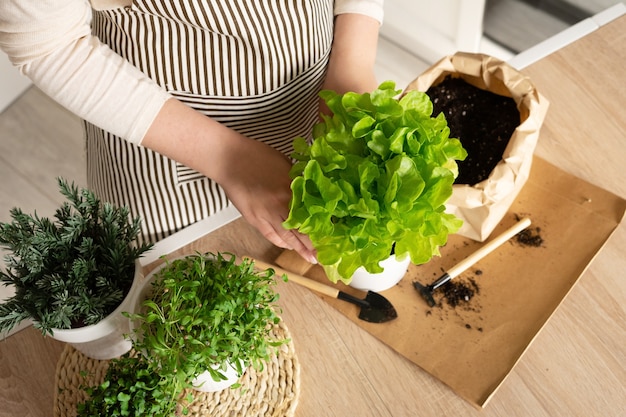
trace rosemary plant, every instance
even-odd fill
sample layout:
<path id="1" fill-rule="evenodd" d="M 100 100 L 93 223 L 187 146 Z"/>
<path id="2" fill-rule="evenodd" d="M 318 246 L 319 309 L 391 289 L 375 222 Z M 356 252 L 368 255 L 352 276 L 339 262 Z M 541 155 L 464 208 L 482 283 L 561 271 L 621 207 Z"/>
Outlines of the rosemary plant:
<path id="1" fill-rule="evenodd" d="M 58 178 L 59 191 L 68 199 L 56 211 L 54 219 L 24 213 L 20 208 L 14 208 L 10 211 L 12 222 L 0 224 L 0 246 L 9 251 L 5 257 L 6 271 L 0 271 L 0 282 L 15 289 L 15 294 L 0 304 L 0 333 L 10 330 L 23 321 L 30 318 L 43 334 L 53 334 L 54 329 L 69 329 L 97 323 L 108 315 L 121 303 L 131 286 L 134 276 L 135 260 L 150 248 L 150 244 L 137 245 L 136 240 L 140 231 L 140 218 L 130 219 L 128 208 L 103 203 L 88 189 L 79 189 L 62 178 Z"/>

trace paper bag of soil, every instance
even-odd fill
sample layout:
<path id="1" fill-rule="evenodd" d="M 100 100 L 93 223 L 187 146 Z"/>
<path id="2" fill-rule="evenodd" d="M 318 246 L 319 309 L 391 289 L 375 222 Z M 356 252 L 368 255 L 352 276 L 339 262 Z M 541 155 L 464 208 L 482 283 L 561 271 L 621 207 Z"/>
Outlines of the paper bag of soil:
<path id="1" fill-rule="evenodd" d="M 527 180 L 530 172 L 534 151 L 542 124 L 548 107 L 548 100 L 539 93 L 529 78 L 504 62 L 487 55 L 460 52 L 441 59 L 408 85 L 405 91 L 416 90 L 425 92 L 432 86 L 436 86 L 447 78 L 460 78 L 473 86 L 514 100 L 519 111 L 520 123 L 515 129 L 506 146 L 501 159 L 486 179 L 472 185 L 458 184 L 453 185 L 453 194 L 446 205 L 448 211 L 463 220 L 464 224 L 458 234 L 479 241 L 484 241 L 491 233 L 506 213 Z M 492 117 L 498 119 L 498 114 L 494 113 Z"/>

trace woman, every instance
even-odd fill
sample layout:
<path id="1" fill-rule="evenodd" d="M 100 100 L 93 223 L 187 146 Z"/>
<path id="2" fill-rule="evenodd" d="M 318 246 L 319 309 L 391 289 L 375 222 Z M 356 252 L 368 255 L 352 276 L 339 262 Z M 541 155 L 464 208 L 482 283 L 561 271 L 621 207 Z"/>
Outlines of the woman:
<path id="1" fill-rule="evenodd" d="M 288 212 L 291 140 L 297 136 L 308 136 L 319 114 L 318 92 L 322 89 L 363 92 L 373 90 L 377 85 L 373 72 L 379 26 L 382 19 L 382 0 L 280 0 L 273 1 L 143 0 L 4 0 L 0 5 L 0 45 L 17 67 L 48 95 L 85 120 L 88 186 L 104 199 L 129 208 L 143 219 L 143 239 L 155 241 L 218 211 L 230 203 L 274 245 L 295 250 L 314 263 L 314 250 L 306 236 L 281 227 Z"/>

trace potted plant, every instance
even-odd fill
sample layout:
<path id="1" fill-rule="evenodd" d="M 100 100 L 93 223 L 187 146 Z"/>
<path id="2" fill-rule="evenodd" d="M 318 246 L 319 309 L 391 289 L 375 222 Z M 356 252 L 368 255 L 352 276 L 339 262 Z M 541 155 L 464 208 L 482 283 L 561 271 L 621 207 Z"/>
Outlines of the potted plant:
<path id="1" fill-rule="evenodd" d="M 273 271 L 256 272 L 252 261 L 247 260 L 237 263 L 234 254 L 197 253 L 165 262 L 147 276 L 132 302 L 135 313 L 124 313 L 131 320 L 133 351 L 110 361 L 103 381 L 95 386 L 81 386 L 87 398 L 77 405 L 78 416 L 144 416 L 166 417 L 187 413 L 194 400 L 194 391 L 215 391 L 235 386 L 238 379 L 249 365 L 260 371 L 277 347 L 289 341 L 274 336 L 271 329 L 280 322 L 277 305 L 278 295 L 274 290 Z M 234 378 L 226 378 L 234 370 Z"/>
<path id="2" fill-rule="evenodd" d="M 292 178 L 290 212 L 283 226 L 308 235 L 317 251 L 317 257 L 330 280 L 349 282 L 359 268 L 378 275 L 383 269 L 380 263 L 392 255 L 419 264 L 429 261 L 447 241 L 448 235 L 457 231 L 462 223 L 453 215 L 445 212 L 445 203 L 452 193 L 452 185 L 458 173 L 456 160 L 463 160 L 467 154 L 458 140 L 449 137 L 449 130 L 444 115 L 432 117 L 433 104 L 424 92 L 412 91 L 397 99 L 400 91 L 395 89 L 395 83 L 387 80 L 371 93 L 359 94 L 350 92 L 342 95 L 327 90 L 320 93 L 333 115 L 324 117 L 313 129 L 313 140 L 311 145 L 302 138 L 295 139 L 293 156 L 296 161 L 290 173 Z M 398 279 L 407 271 L 405 266 Z"/>
<path id="3" fill-rule="evenodd" d="M 130 219 L 128 209 L 101 202 L 91 190 L 81 189 L 59 177 L 58 182 L 61 193 L 68 199 L 56 211 L 54 219 L 24 213 L 19 207 L 11 210 L 12 222 L 0 224 L 0 245 L 10 252 L 5 256 L 7 271 L 0 271 L 0 280 L 4 285 L 15 287 L 15 294 L 0 304 L 0 333 L 10 330 L 24 320 L 32 319 L 35 326 L 44 334 L 69 343 L 87 355 L 96 359 L 106 359 L 118 356 L 129 350 L 132 344 L 123 337 L 127 331 L 127 321 L 120 313 L 129 306 L 125 302 L 131 292 L 137 274 L 142 273 L 136 261 L 152 245 L 136 243 L 140 228 L 140 218 Z"/>
<path id="4" fill-rule="evenodd" d="M 277 301 L 279 296 L 274 290 L 273 271 L 256 272 L 252 261 L 244 260 L 237 264 L 235 255 L 229 254 L 198 253 L 166 262 L 148 276 L 144 287 L 135 300 L 135 313 L 130 315 L 134 332 L 134 347 L 151 365 L 154 372 L 175 382 L 175 393 L 189 387 L 206 392 L 221 390 L 234 384 L 249 365 L 260 371 L 276 348 L 288 340 L 276 339 L 272 334 L 273 326 L 279 323 Z"/>
<path id="5" fill-rule="evenodd" d="M 407 86 L 405 93 L 412 91 L 426 91 L 436 103 L 436 112 L 444 111 L 453 136 L 458 138 L 469 153 L 468 158 L 459 166 L 463 173 L 453 185 L 453 194 L 446 204 L 447 211 L 463 220 L 463 225 L 457 234 L 479 241 L 485 241 L 506 213 L 528 179 L 539 132 L 549 105 L 548 100 L 540 94 L 529 78 L 503 61 L 484 54 L 459 52 L 453 55 L 444 57 L 424 72 Z"/>

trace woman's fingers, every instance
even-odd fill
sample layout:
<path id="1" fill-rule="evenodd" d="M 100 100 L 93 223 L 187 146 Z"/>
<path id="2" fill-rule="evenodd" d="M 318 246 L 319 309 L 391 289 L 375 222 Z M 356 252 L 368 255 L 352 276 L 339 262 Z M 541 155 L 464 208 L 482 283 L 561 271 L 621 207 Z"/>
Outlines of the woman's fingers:
<path id="1" fill-rule="evenodd" d="M 227 177 L 221 184 L 231 201 L 247 221 L 256 228 L 271 242 L 279 247 L 295 250 L 306 260 L 313 263 L 317 263 L 314 250 L 309 238 L 295 230 L 286 230 L 281 223 L 287 218 L 291 196 L 289 172 L 292 163 L 280 152 L 260 142 L 250 140 L 239 154 L 237 164 L 233 166 Z"/>
<path id="2" fill-rule="evenodd" d="M 304 259 L 311 263 L 316 264 L 317 262 L 315 251 L 308 237 L 294 230 L 287 230 L 282 227 L 282 224 L 272 226 L 269 222 L 265 222 L 265 225 L 259 225 L 257 228 L 268 240 L 277 246 L 282 248 L 296 251 Z"/>

